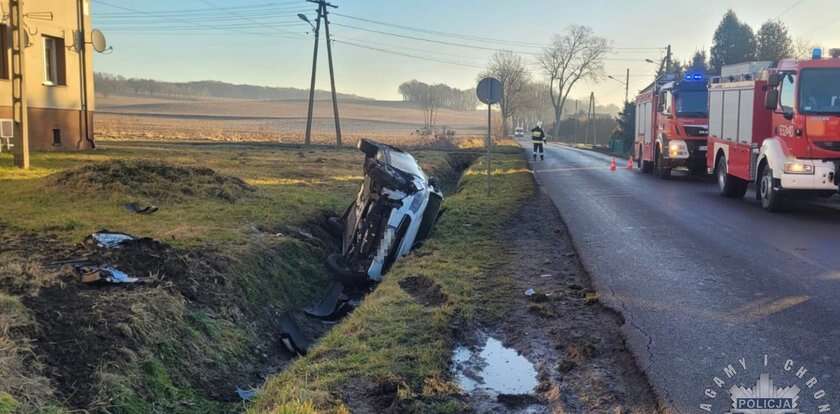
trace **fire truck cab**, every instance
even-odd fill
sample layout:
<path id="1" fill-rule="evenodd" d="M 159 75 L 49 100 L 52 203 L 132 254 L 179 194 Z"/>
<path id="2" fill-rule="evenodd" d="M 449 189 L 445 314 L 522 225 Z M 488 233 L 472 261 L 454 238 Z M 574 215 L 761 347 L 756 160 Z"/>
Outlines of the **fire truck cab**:
<path id="1" fill-rule="evenodd" d="M 686 169 L 693 174 L 705 174 L 708 127 L 708 86 L 705 74 L 698 72 L 689 72 L 680 80 L 673 74 L 664 75 L 640 93 L 636 99 L 636 138 L 634 146 L 634 155 L 639 169 L 647 174 L 652 171 L 659 177 L 668 178 L 672 170 L 678 168 Z"/>
<path id="2" fill-rule="evenodd" d="M 840 172 L 840 50 L 832 49 L 832 58 L 823 59 L 821 50 L 816 49 L 811 60 L 782 60 L 774 67 L 768 62 L 756 62 L 731 66 L 723 69 L 721 77 L 713 80 L 710 90 L 710 135 L 707 168 L 716 174 L 721 194 L 728 197 L 743 197 L 750 182 L 756 184 L 756 197 L 767 211 L 783 210 L 790 199 L 819 196 L 829 197 L 837 192 Z"/>

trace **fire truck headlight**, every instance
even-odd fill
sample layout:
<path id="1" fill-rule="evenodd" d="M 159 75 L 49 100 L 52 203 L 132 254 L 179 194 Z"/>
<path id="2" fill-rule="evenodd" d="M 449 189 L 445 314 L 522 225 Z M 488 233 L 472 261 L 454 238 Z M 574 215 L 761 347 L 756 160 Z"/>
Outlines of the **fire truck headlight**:
<path id="1" fill-rule="evenodd" d="M 679 140 L 669 141 L 669 154 L 670 158 L 688 158 L 689 154 L 687 145 L 685 141 Z"/>
<path id="2" fill-rule="evenodd" d="M 788 162 L 784 164 L 784 172 L 787 174 L 814 175 L 814 165 L 800 162 Z"/>

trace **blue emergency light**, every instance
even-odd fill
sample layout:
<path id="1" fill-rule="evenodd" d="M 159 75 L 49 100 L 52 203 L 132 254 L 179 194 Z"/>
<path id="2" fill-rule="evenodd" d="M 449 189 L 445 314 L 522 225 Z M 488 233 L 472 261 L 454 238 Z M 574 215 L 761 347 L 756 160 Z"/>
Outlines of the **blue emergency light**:
<path id="1" fill-rule="evenodd" d="M 822 59 L 822 49 L 820 48 L 814 48 L 812 54 L 812 59 L 814 60 L 818 60 Z"/>
<path id="2" fill-rule="evenodd" d="M 700 81 L 704 80 L 704 75 L 700 73 L 689 73 L 685 75 L 685 80 L 688 81 Z"/>

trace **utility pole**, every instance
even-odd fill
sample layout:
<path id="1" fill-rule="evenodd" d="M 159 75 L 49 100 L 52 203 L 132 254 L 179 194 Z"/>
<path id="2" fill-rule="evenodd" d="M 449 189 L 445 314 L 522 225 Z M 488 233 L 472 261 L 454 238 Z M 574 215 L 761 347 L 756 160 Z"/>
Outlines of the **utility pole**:
<path id="1" fill-rule="evenodd" d="M 629 92 L 630 70 L 628 67 L 626 70 L 626 74 L 625 93 L 625 102 L 629 102 Z"/>
<path id="2" fill-rule="evenodd" d="M 666 62 L 666 72 L 664 73 L 670 73 L 672 68 L 672 56 L 671 45 L 667 45 Z"/>
<path id="3" fill-rule="evenodd" d="M 594 92 L 591 92 L 588 107 L 587 125 L 585 143 L 589 143 L 589 138 L 592 134 L 592 144 L 595 145 L 595 138 L 596 132 L 593 126 L 593 120 L 595 116 L 595 101 Z"/>
<path id="4" fill-rule="evenodd" d="M 325 27 L 325 31 L 328 55 L 329 68 L 331 85 L 332 99 L 336 133 L 336 146 L 341 147 L 342 143 L 340 121 L 335 83 L 332 53 L 331 49 L 332 39 L 330 38 L 328 14 L 327 11 L 327 6 L 334 8 L 338 7 L 321 0 L 321 7 L 323 11 L 323 16 Z"/>
<path id="5" fill-rule="evenodd" d="M 316 80 L 317 63 L 319 42 L 319 38 L 321 18 L 321 8 L 319 5 L 317 20 L 314 26 L 314 37 L 315 35 L 312 70 L 309 97 L 307 123 L 305 135 L 305 140 L 304 144 L 307 146 L 311 144 L 311 131 L 313 115 L 314 99 Z M 303 20 L 308 21 L 304 15 L 298 15 Z"/>
<path id="6" fill-rule="evenodd" d="M 15 166 L 27 170 L 30 166 L 28 119 L 28 110 L 24 79 L 24 58 L 26 30 L 23 25 L 22 18 L 24 14 L 21 9 L 21 0 L 10 0 L 10 23 L 12 34 L 11 52 L 12 58 L 12 104 L 14 124 L 14 135 L 15 139 L 14 156 Z"/>
<path id="7" fill-rule="evenodd" d="M 341 134 L 340 119 L 338 107 L 331 45 L 332 41 L 329 31 L 329 24 L 327 8 L 338 8 L 325 0 L 307 0 L 307 2 L 313 3 L 318 5 L 318 10 L 317 21 L 313 28 L 315 32 L 315 42 L 313 56 L 313 61 L 309 99 L 309 104 L 307 120 L 307 126 L 305 138 L 305 145 L 311 144 L 311 129 L 313 114 L 318 48 L 320 33 L 321 20 L 323 19 L 324 23 L 327 48 L 331 87 L 331 91 L 336 133 L 336 145 L 341 146 L 342 141 Z M 305 16 L 299 15 L 302 20 L 308 21 Z"/>

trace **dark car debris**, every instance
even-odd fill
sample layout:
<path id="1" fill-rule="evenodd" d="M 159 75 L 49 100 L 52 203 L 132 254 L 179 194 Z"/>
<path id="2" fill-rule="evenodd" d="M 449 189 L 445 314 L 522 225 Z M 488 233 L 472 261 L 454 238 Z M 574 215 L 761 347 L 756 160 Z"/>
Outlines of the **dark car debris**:
<path id="1" fill-rule="evenodd" d="M 137 203 L 127 203 L 124 207 L 129 211 L 133 213 L 144 215 L 149 215 L 154 213 L 158 211 L 159 207 L 152 205 L 146 205 L 144 206 Z"/>

